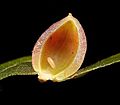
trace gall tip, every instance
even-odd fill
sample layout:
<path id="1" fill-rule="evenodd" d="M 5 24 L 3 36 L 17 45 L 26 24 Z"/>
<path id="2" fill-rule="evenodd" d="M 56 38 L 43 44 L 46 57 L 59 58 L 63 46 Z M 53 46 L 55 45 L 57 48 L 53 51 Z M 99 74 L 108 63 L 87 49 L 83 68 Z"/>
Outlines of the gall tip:
<path id="1" fill-rule="evenodd" d="M 69 13 L 68 16 L 72 16 L 72 13 Z"/>

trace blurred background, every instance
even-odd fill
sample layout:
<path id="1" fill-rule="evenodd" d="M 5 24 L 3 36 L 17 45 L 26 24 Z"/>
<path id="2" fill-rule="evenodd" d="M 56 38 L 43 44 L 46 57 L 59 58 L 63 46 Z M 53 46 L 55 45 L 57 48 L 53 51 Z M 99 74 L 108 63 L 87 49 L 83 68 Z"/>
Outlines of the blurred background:
<path id="1" fill-rule="evenodd" d="M 120 7 L 118 2 L 99 0 L 58 0 L 42 0 L 38 2 L 29 1 L 31 2 L 19 2 L 17 1 L 0 3 L 0 34 L 0 64 L 10 60 L 20 57 L 24 56 L 31 55 L 33 47 L 37 40 L 44 31 L 51 25 L 56 22 L 65 17 L 70 13 L 79 20 L 86 34 L 88 47 L 85 59 L 82 67 L 84 67 L 94 63 L 99 60 L 120 52 L 120 43 L 119 38 L 120 34 L 119 29 L 120 20 L 119 11 Z M 111 100 L 116 97 L 117 101 L 117 95 L 120 95 L 119 85 L 120 73 L 120 64 L 118 63 L 89 73 L 81 78 L 60 83 L 52 83 L 50 80 L 46 83 L 40 83 L 37 78 L 37 76 L 18 76 L 10 77 L 0 81 L 0 96 L 4 99 L 8 99 L 12 96 L 13 100 L 15 98 L 22 101 L 24 100 L 28 101 L 35 99 L 39 101 L 47 102 L 43 100 L 51 99 L 50 103 L 54 102 L 54 99 L 58 100 L 58 103 L 61 100 L 73 101 L 74 103 L 79 101 L 82 102 L 87 102 L 83 100 L 89 99 L 93 102 L 92 97 L 98 101 Z"/>

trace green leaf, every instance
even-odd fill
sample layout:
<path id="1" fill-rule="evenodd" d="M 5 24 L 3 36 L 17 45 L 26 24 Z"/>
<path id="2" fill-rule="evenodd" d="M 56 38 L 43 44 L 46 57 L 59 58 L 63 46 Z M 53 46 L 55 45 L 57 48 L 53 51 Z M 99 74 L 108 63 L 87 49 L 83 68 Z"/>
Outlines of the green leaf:
<path id="1" fill-rule="evenodd" d="M 24 57 L 20 58 L 4 63 L 0 65 L 0 80 L 4 78 L 6 78 L 10 76 L 17 75 L 36 75 L 37 73 L 33 70 L 31 60 L 31 56 L 26 56 L 28 57 Z M 87 73 L 91 71 L 96 70 L 103 67 L 119 62 L 120 62 L 120 53 L 117 54 L 112 56 L 111 56 L 100 61 L 99 61 L 96 63 L 86 67 L 79 70 L 75 74 L 65 80 L 76 78 L 78 78 Z"/>
<path id="2" fill-rule="evenodd" d="M 73 75 L 69 78 L 67 79 L 78 78 L 82 76 L 91 71 L 96 70 L 103 67 L 116 63 L 120 62 L 120 53 L 117 54 L 112 56 L 111 56 L 100 61 L 96 62 L 96 63 L 86 67 L 79 70 Z"/>
<path id="3" fill-rule="evenodd" d="M 0 65 L 0 80 L 9 76 L 18 75 L 34 75 L 37 73 L 33 70 L 31 62 L 31 56 L 29 56 L 20 58 L 10 61 L 9 61 Z"/>

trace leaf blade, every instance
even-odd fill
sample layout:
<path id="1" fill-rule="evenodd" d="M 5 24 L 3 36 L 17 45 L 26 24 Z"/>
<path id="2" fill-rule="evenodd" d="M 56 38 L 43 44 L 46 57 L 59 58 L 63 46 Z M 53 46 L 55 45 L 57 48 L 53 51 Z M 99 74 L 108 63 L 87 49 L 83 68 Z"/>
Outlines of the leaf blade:
<path id="1" fill-rule="evenodd" d="M 32 59 L 31 56 L 29 56 L 20 58 L 10 61 L 6 62 L 7 63 L 0 64 L 0 80 L 1 80 L 10 76 L 17 75 L 36 75 L 37 73 L 33 70 L 31 60 Z M 89 72 L 100 68 L 105 67 L 112 64 L 120 62 L 120 53 L 116 54 L 107 58 L 106 58 L 91 65 L 86 67 L 79 70 L 73 75 L 70 77 L 65 80 L 67 80 L 75 78 L 78 78 L 85 74 Z"/>
<path id="2" fill-rule="evenodd" d="M 34 75 L 37 73 L 33 70 L 31 62 L 31 56 L 29 56 L 20 58 L 10 61 L 9 61 L 0 65 L 0 80 L 10 76 L 17 75 Z"/>

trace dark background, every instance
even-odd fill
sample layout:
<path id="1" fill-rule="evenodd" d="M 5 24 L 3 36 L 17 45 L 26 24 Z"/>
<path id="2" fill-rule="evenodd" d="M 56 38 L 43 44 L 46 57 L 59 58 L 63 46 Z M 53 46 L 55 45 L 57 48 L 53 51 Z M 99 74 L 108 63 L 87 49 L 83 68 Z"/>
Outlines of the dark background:
<path id="1" fill-rule="evenodd" d="M 42 0 L 38 2 L 9 2 L 1 3 L 0 16 L 0 59 L 0 63 L 3 63 L 9 60 L 24 56 L 31 55 L 33 47 L 37 40 L 44 31 L 51 25 L 55 22 L 65 17 L 70 13 L 79 20 L 84 29 L 86 34 L 88 47 L 84 63 L 83 63 L 82 67 L 84 67 L 94 63 L 99 60 L 112 55 L 120 52 L 120 45 L 119 38 L 120 34 L 119 29 L 120 20 L 119 11 L 120 7 L 118 2 L 99 0 L 101 1 L 95 0 L 96 1 L 90 0 L 61 0 L 57 1 L 53 0 L 43 1 Z M 73 80 L 66 81 L 61 83 L 52 83 L 50 80 L 46 83 L 40 83 L 37 78 L 37 76 L 16 76 L 7 78 L 0 81 L 0 96 L 4 99 L 8 99 L 17 100 L 21 102 L 25 101 L 30 102 L 33 100 L 38 103 L 42 102 L 46 103 L 48 99 L 50 99 L 49 104 L 55 103 L 55 99 L 58 104 L 62 100 L 69 102 L 74 102 L 75 105 L 78 102 L 85 102 L 83 103 L 90 102 L 97 103 L 106 101 L 111 102 L 114 98 L 116 103 L 119 98 L 117 95 L 120 95 L 120 88 L 119 84 L 120 74 L 120 64 L 118 63 L 89 73 L 83 77 Z M 13 100 L 9 102 L 14 102 Z"/>

